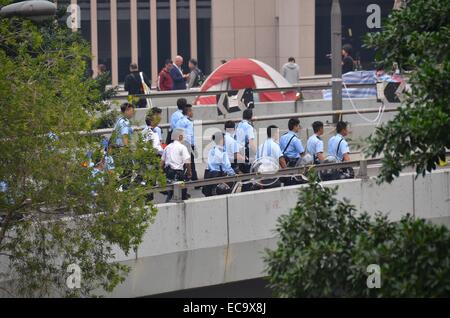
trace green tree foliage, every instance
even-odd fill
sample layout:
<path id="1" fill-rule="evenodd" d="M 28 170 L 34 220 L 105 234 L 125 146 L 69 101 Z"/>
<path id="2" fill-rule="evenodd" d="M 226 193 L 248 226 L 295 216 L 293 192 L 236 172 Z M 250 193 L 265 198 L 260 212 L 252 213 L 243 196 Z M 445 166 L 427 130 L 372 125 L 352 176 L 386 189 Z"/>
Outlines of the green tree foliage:
<path id="1" fill-rule="evenodd" d="M 397 223 L 389 222 L 385 216 L 379 215 L 371 219 L 366 213 L 356 214 L 353 206 L 335 198 L 336 188 L 322 187 L 314 177 L 310 179 L 309 186 L 301 189 L 296 207 L 287 215 L 280 216 L 276 231 L 280 238 L 274 251 L 267 250 L 265 258 L 270 286 L 277 297 L 450 297 L 450 231 L 443 226 L 439 227 L 407 216 Z M 368 289 L 367 284 L 368 274 L 367 267 L 372 264 L 378 264 L 381 269 L 381 289 Z"/>
<path id="2" fill-rule="evenodd" d="M 123 175 L 128 169 L 133 176 L 140 175 L 142 180 L 151 187 L 155 182 L 165 183 L 158 165 L 158 158 L 151 148 L 147 149 L 141 139 L 133 145 L 133 149 L 126 149 L 116 156 L 116 169 L 108 172 L 102 170 L 105 164 L 100 149 L 100 138 L 82 135 L 78 131 L 89 131 L 92 127 L 96 105 L 92 101 L 102 99 L 96 81 L 85 77 L 89 47 L 77 34 L 52 22 L 37 25 L 30 21 L 15 18 L 0 20 L 0 161 L 0 291 L 22 296 L 89 296 L 111 291 L 126 277 L 129 268 L 114 262 L 116 252 L 121 250 L 126 254 L 138 247 L 146 230 L 156 214 L 156 210 L 145 194 L 148 188 L 136 182 L 126 189 L 121 187 L 125 182 Z M 68 289 L 66 284 L 68 264 L 78 264 L 82 272 L 81 289 Z M 97 169 L 81 167 L 89 150 L 97 154 L 94 159 Z M 125 155 L 128 160 L 121 160 Z M 130 164 L 125 167 L 122 162 Z"/>
<path id="3" fill-rule="evenodd" d="M 359 291 L 357 296 L 368 297 L 401 297 L 428 298 L 443 297 L 448 298 L 450 294 L 450 232 L 445 226 L 436 226 L 422 219 L 415 219 L 407 215 L 398 223 L 378 222 L 371 224 L 367 231 L 363 231 L 358 235 L 354 251 L 352 251 L 352 263 L 348 264 L 353 274 L 348 277 L 355 289 Z M 376 289 L 363 288 L 368 275 L 366 271 L 368 264 L 379 264 L 381 273 L 381 289 Z"/>
<path id="4" fill-rule="evenodd" d="M 412 71 L 409 81 L 412 90 L 395 118 L 384 126 L 380 127 L 369 140 L 370 144 L 368 151 L 373 157 L 384 153 L 383 165 L 380 175 L 380 181 L 392 182 L 404 167 L 411 166 L 416 166 L 416 172 L 423 175 L 435 169 L 440 159 L 445 160 L 445 148 L 450 148 L 450 96 L 449 92 L 450 80 L 450 0 L 411 0 L 404 9 L 393 12 L 384 23 L 382 32 L 367 35 L 366 46 L 377 50 L 377 61 L 380 65 L 389 66 L 396 61 L 402 68 Z"/>
<path id="5" fill-rule="evenodd" d="M 303 188 L 300 192 L 297 204 L 290 214 L 281 216 L 278 221 L 277 232 L 280 238 L 276 250 L 268 252 L 266 259 L 270 281 L 270 286 L 278 297 L 333 297 L 345 295 L 351 293 L 352 286 L 347 282 L 347 277 L 351 274 L 350 269 L 346 265 L 350 263 L 351 255 L 351 246 L 356 240 L 356 235 L 366 227 L 368 222 L 366 216 L 356 217 L 354 207 L 345 202 L 340 202 L 335 199 L 336 189 L 322 187 L 316 180 L 312 179 L 308 188 Z"/>

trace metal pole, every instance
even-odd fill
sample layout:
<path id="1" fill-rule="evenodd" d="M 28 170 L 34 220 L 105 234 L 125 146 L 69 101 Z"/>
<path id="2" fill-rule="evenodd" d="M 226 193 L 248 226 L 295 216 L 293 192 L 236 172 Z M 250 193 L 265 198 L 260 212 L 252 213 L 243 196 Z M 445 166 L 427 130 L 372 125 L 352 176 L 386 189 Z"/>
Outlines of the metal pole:
<path id="1" fill-rule="evenodd" d="M 332 63 L 332 109 L 335 111 L 342 110 L 342 62 L 341 53 L 342 49 L 341 16 L 341 9 L 340 5 L 339 0 L 333 0 L 332 4 L 331 15 L 331 31 Z M 333 123 L 337 123 L 339 120 L 339 115 L 333 115 Z"/>

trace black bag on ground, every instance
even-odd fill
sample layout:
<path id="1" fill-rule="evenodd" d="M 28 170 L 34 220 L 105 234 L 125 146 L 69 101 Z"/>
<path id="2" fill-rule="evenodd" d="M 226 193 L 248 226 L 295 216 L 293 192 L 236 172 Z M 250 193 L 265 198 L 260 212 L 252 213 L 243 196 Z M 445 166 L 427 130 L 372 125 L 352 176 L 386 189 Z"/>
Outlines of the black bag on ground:
<path id="1" fill-rule="evenodd" d="M 207 197 L 231 193 L 232 185 L 234 184 L 230 183 L 223 183 L 219 184 L 215 184 L 202 187 L 202 193 Z M 222 171 L 212 171 L 208 169 L 205 169 L 204 176 L 204 180 L 209 179 L 218 178 L 226 176 L 226 174 Z"/>
<path id="2" fill-rule="evenodd" d="M 330 169 L 324 170 L 319 173 L 319 176 L 322 181 L 340 180 L 347 179 L 354 179 L 355 175 L 354 170 L 351 166 L 346 168 L 334 169 Z M 337 148 L 335 157 L 337 158 L 341 144 L 344 139 L 341 139 L 339 143 Z"/>

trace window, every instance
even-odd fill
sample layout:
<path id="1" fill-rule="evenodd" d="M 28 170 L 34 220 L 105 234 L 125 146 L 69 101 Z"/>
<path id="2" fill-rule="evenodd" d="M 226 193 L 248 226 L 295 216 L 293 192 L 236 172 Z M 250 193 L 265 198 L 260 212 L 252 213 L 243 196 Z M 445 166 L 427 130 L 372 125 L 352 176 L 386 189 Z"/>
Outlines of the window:
<path id="1" fill-rule="evenodd" d="M 129 66 L 131 62 L 131 36 L 130 13 L 130 0 L 117 0 L 117 23 L 118 57 L 118 74 L 119 82 L 123 82 L 125 77 L 129 72 Z"/>
<path id="2" fill-rule="evenodd" d="M 190 9 L 189 0 L 177 0 L 177 46 L 178 52 L 176 53 L 183 57 L 185 61 L 183 66 L 183 70 L 186 74 L 188 71 L 188 61 L 191 57 L 190 48 Z"/>
<path id="3" fill-rule="evenodd" d="M 158 55 L 158 62 L 159 70 L 161 70 L 164 66 L 165 59 L 172 59 L 175 57 L 171 57 L 170 37 L 170 5 L 169 0 L 157 0 L 157 31 Z"/>
<path id="4" fill-rule="evenodd" d="M 373 60 L 374 62 L 374 51 L 362 47 L 364 34 L 371 32 L 379 31 L 376 29 L 369 29 L 367 25 L 367 19 L 371 13 L 367 13 L 367 7 L 372 4 L 380 5 L 382 21 L 386 18 L 393 8 L 394 0 L 341 0 L 342 22 L 342 44 L 351 44 L 353 48 L 353 57 L 356 61 L 359 59 L 363 69 L 368 70 L 374 69 Z M 315 70 L 316 74 L 331 74 L 331 61 L 327 56 L 331 51 L 331 24 L 330 17 L 332 0 L 316 0 L 315 43 Z"/>
<path id="5" fill-rule="evenodd" d="M 98 35 L 98 64 L 103 64 L 106 66 L 107 70 L 111 71 L 111 43 L 110 20 L 110 0 L 98 0 L 97 3 Z"/>
<path id="6" fill-rule="evenodd" d="M 197 39 L 198 57 L 199 68 L 206 74 L 211 74 L 211 13 L 211 0 L 197 0 Z"/>
<path id="7" fill-rule="evenodd" d="M 141 70 L 149 76 L 151 75 L 151 43 L 150 41 L 151 37 L 150 26 L 150 1 L 146 0 L 138 0 L 137 6 L 138 21 L 138 61 L 139 69 Z"/>

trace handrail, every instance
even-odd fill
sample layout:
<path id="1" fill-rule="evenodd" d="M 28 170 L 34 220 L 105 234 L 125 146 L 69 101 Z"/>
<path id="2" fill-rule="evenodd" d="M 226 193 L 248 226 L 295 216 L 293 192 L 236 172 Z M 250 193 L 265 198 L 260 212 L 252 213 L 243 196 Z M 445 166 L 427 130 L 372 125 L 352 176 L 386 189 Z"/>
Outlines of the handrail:
<path id="1" fill-rule="evenodd" d="M 350 161 L 339 163 L 334 163 L 314 165 L 309 165 L 297 167 L 283 169 L 273 174 L 267 174 L 253 173 L 241 174 L 233 176 L 228 176 L 209 179 L 185 182 L 171 184 L 159 187 L 155 187 L 149 190 L 149 192 L 173 191 L 177 186 L 186 189 L 191 189 L 199 187 L 224 183 L 231 183 L 245 181 L 254 178 L 266 179 L 266 178 L 270 179 L 287 175 L 295 175 L 300 173 L 307 169 L 314 169 L 318 171 L 333 169 L 360 167 L 362 165 L 374 165 L 382 163 L 380 158 L 376 158 L 374 159 L 369 159 L 354 161 Z"/>
<path id="2" fill-rule="evenodd" d="M 257 122 L 260 121 L 277 120 L 295 118 L 305 118 L 318 117 L 338 115 L 353 115 L 358 113 L 362 114 L 375 113 L 379 113 L 379 109 L 369 108 L 363 109 L 358 109 L 358 111 L 351 109 L 347 110 L 327 111 L 316 112 L 298 113 L 292 113 L 276 115 L 258 116 L 253 117 L 253 121 Z M 201 124 L 206 126 L 223 124 L 228 121 L 239 122 L 243 119 L 240 118 L 223 118 L 225 119 L 209 120 L 201 121 Z M 114 128 L 109 128 L 105 129 L 95 130 L 89 132 L 85 131 L 80 133 L 82 135 L 100 135 L 109 134 L 113 132 Z M 391 107 L 383 109 L 385 113 L 390 112 L 396 112 L 400 109 L 397 107 Z M 133 131 L 139 131 L 145 128 L 142 126 L 133 126 Z M 169 128 L 170 124 L 163 124 L 158 127 L 165 129 Z M 195 126 L 198 121 L 194 121 Z"/>
<path id="3" fill-rule="evenodd" d="M 218 90 L 202 92 L 198 90 L 187 90 L 165 91 L 157 91 L 146 94 L 132 95 L 139 98 L 153 98 L 176 97 L 180 96 L 184 97 L 191 96 L 211 96 L 218 95 L 232 91 L 238 91 L 235 89 L 230 89 L 226 90 Z M 253 92 L 260 93 L 269 92 L 292 91 L 302 91 L 327 89 L 331 89 L 332 85 L 332 81 L 327 81 L 323 82 L 306 84 L 295 84 L 291 86 L 286 87 L 264 88 L 260 88 L 252 89 Z M 372 84 L 361 84 L 356 83 L 352 84 L 346 84 L 348 88 L 372 88 L 376 87 L 376 83 Z M 112 100 L 123 99 L 126 95 L 117 95 L 110 98 Z"/>
<path id="4" fill-rule="evenodd" d="M 165 186 L 155 187 L 149 190 L 148 193 L 152 193 L 168 191 L 173 191 L 174 194 L 172 202 L 181 202 L 181 191 L 184 189 L 191 189 L 211 185 L 215 185 L 223 183 L 233 183 L 254 180 L 260 180 L 278 178 L 286 176 L 292 176 L 302 174 L 304 175 L 306 171 L 313 169 L 319 171 L 331 169 L 351 168 L 358 167 L 359 169 L 359 174 L 354 178 L 363 179 L 368 179 L 368 166 L 380 165 L 382 160 L 381 158 L 375 158 L 373 159 L 366 159 L 355 161 L 350 161 L 346 162 L 314 165 L 307 165 L 298 167 L 282 169 L 272 174 L 264 174 L 254 173 L 242 174 L 234 176 L 219 177 L 217 178 L 185 182 L 179 182 L 171 184 Z M 446 158 L 450 155 L 449 151 L 446 152 Z"/>

